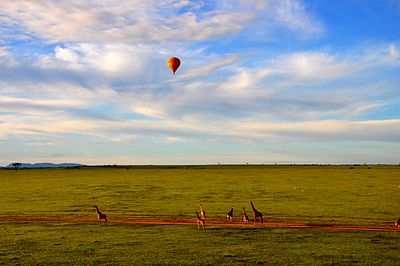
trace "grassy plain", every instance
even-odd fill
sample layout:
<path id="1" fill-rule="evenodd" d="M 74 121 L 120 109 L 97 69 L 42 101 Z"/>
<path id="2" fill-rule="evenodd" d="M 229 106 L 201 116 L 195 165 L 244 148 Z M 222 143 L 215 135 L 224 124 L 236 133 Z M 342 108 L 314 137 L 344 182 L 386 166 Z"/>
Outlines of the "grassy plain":
<path id="1" fill-rule="evenodd" d="M 390 225 L 400 214 L 400 167 L 395 165 L 347 166 L 250 166 L 178 166 L 156 167 L 120 167 L 112 168 L 86 167 L 75 169 L 0 170 L 0 217 L 96 217 L 92 205 L 97 205 L 111 218 L 136 218 L 153 216 L 172 219 L 192 218 L 200 202 L 204 206 L 210 219 L 223 220 L 226 213 L 233 205 L 236 211 L 235 216 L 236 220 L 243 206 L 250 212 L 249 200 L 253 201 L 258 210 L 263 212 L 268 221 L 283 221 L 313 224 Z M 353 263 L 394 265 L 400 260 L 399 244 L 400 232 L 333 231 L 251 227 L 241 228 L 209 227 L 203 233 L 193 226 L 181 225 L 156 225 L 110 224 L 104 227 L 94 223 L 72 223 L 52 222 L 44 223 L 0 222 L 0 264 L 95 264 L 99 261 L 122 264 L 152 263 L 157 264 L 253 264 L 257 263 L 276 264 L 349 264 Z"/>
<path id="2" fill-rule="evenodd" d="M 400 258 L 398 245 L 400 236 L 398 232 L 341 232 L 321 230 L 309 230 L 253 227 L 249 228 L 214 227 L 201 232 L 191 226 L 163 225 L 137 225 L 111 224 L 104 226 L 88 223 L 22 223 L 8 224 L 0 223 L 0 261 L 6 264 L 14 265 L 18 264 L 31 265 L 43 264 L 72 265 L 116 264 L 123 265 L 154 264 L 180 264 L 223 265 L 243 264 L 300 265 L 310 265 L 314 264 L 325 265 L 337 264 L 346 265 L 358 263 L 362 265 L 398 265 Z"/>

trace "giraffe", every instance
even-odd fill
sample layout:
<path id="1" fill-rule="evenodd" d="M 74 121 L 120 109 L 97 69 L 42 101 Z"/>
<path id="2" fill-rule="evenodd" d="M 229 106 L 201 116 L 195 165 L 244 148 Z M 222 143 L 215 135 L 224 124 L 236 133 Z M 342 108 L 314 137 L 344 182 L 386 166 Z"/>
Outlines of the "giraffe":
<path id="1" fill-rule="evenodd" d="M 243 208 L 243 221 L 246 225 L 249 221 L 249 219 L 246 213 L 245 208 L 244 206 Z"/>
<path id="2" fill-rule="evenodd" d="M 228 220 L 233 221 L 233 205 L 231 209 L 227 214 L 226 217 L 226 222 Z"/>
<path id="3" fill-rule="evenodd" d="M 198 230 L 200 229 L 200 225 L 201 225 L 204 231 L 205 227 L 205 223 L 204 219 L 201 218 L 197 211 L 195 212 L 196 214 L 196 221 L 197 219 Z"/>
<path id="4" fill-rule="evenodd" d="M 92 206 L 95 208 L 98 215 L 99 222 L 101 222 L 102 219 L 104 219 L 104 222 L 107 223 L 107 216 L 100 211 L 97 206 Z"/>
<path id="5" fill-rule="evenodd" d="M 200 204 L 200 214 L 202 219 L 205 219 L 206 218 L 206 214 L 202 207 L 202 204 Z"/>
<path id="6" fill-rule="evenodd" d="M 395 222 L 395 226 L 397 230 L 400 230 L 400 218 L 397 218 L 399 219 Z"/>
<path id="7" fill-rule="evenodd" d="M 258 218 L 259 218 L 262 224 L 263 222 L 263 214 L 261 212 L 257 211 L 252 202 L 252 201 L 250 202 L 252 209 L 252 210 L 254 217 L 254 222 L 256 225 L 257 219 Z"/>

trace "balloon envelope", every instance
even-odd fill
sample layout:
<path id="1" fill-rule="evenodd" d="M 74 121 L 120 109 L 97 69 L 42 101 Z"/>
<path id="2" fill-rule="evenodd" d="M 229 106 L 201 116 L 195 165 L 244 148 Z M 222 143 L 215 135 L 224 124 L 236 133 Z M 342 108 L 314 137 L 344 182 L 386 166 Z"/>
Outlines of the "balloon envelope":
<path id="1" fill-rule="evenodd" d="M 179 67 L 181 62 L 180 62 L 179 58 L 175 57 L 172 57 L 167 60 L 167 63 L 169 67 L 173 73 L 174 75 L 176 71 Z"/>

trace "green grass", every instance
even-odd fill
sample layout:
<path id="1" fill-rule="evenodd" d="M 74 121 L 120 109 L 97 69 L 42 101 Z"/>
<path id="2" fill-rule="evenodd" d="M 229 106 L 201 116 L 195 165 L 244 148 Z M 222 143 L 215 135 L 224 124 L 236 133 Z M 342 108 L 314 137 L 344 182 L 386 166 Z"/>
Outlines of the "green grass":
<path id="1" fill-rule="evenodd" d="M 371 170 L 364 166 L 355 166 L 353 170 L 348 166 L 230 166 L 220 167 L 216 166 L 202 167 L 157 167 L 151 168 L 141 167 L 62 169 L 22 170 L 0 170 L 0 216 L 60 216 L 83 217 L 93 216 L 93 204 L 108 212 L 110 218 L 124 218 L 146 216 L 153 214 L 170 217 L 192 217 L 199 203 L 203 204 L 210 217 L 221 220 L 232 205 L 240 212 L 243 206 L 250 210 L 249 200 L 253 201 L 256 207 L 272 220 L 284 220 L 299 219 L 311 223 L 348 223 L 378 225 L 394 219 L 400 214 L 400 166 L 370 166 Z"/>
<path id="2" fill-rule="evenodd" d="M 267 228 L 223 228 L 211 227 L 204 231 L 198 231 L 194 226 L 171 226 L 110 224 L 102 227 L 97 224 L 45 223 L 0 223 L 0 261 L 6 264 L 23 264 L 27 265 L 38 264 L 76 265 L 104 263 L 132 265 L 143 264 L 227 264 L 253 264 L 262 263 L 276 265 L 321 264 L 325 265 L 336 264 L 346 265 L 354 263 L 377 265 L 396 265 L 400 260 L 400 250 L 398 246 L 400 235 L 396 232 L 385 233 L 381 232 L 336 232 L 320 230 L 279 229 Z"/>
<path id="3" fill-rule="evenodd" d="M 198 210 L 198 204 L 202 203 L 210 218 L 223 220 L 225 214 L 233 204 L 236 218 L 240 215 L 239 211 L 245 206 L 250 215 L 250 199 L 259 211 L 263 212 L 268 221 L 285 221 L 315 224 L 390 225 L 400 214 L 400 167 L 395 165 L 373 165 L 368 166 L 256 166 L 128 167 L 106 168 L 88 167 L 73 169 L 0 170 L 0 217 L 96 217 L 92 206 L 96 204 L 112 219 L 148 217 L 153 214 L 166 218 L 194 218 L 194 211 Z M 13 264 L 94 264 L 98 261 L 130 265 L 139 263 L 166 264 L 180 263 L 185 264 L 254 264 L 258 263 L 277 264 L 349 264 L 353 263 L 394 265 L 399 261 L 400 253 L 398 247 L 400 232 L 348 232 L 250 227 L 240 228 L 207 227 L 205 231 L 198 231 L 196 226 L 171 226 L 110 224 L 104 227 L 94 223 L 28 223 L 0 222 L 0 263 Z"/>

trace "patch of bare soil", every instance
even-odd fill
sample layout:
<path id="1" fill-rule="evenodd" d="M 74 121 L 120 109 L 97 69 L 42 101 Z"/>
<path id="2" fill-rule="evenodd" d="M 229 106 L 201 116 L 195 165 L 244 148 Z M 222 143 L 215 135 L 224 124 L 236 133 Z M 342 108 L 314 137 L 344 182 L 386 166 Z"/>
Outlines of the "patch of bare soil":
<path id="1" fill-rule="evenodd" d="M 284 228 L 307 229 L 343 231 L 399 231 L 393 226 L 369 226 L 347 225 L 312 225 L 297 223 L 275 222 L 264 222 L 263 224 L 259 223 L 256 224 L 252 223 L 245 224 L 242 222 L 227 222 L 216 220 L 206 220 L 206 226 L 237 227 L 261 227 Z M 163 225 L 196 225 L 196 220 L 159 219 L 155 218 L 151 219 L 138 219 L 132 218 L 130 219 L 114 219 L 108 220 L 108 222 L 126 224 L 140 224 Z M 98 222 L 98 220 L 93 218 L 55 217 L 0 217 L 0 221 L 29 222 L 82 222 L 80 223 L 89 222 Z"/>

